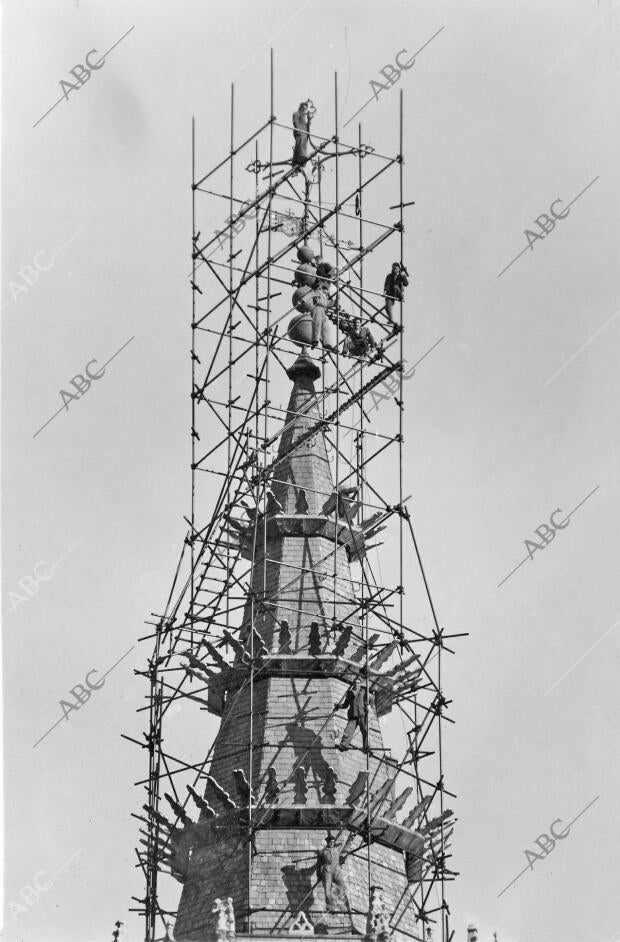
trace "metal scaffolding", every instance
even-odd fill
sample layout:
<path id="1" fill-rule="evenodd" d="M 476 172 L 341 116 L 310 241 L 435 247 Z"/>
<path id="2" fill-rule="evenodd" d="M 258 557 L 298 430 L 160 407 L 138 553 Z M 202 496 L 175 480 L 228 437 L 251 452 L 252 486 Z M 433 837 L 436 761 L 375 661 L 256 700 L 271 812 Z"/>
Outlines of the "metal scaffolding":
<path id="1" fill-rule="evenodd" d="M 454 876 L 449 849 L 454 820 L 442 764 L 442 730 L 449 704 L 442 691 L 442 659 L 452 637 L 440 626 L 416 538 L 410 497 L 406 496 L 403 299 L 398 302 L 399 318 L 395 326 L 385 313 L 383 284 L 375 261 L 396 238 L 401 267 L 404 260 L 405 209 L 403 142 L 403 95 L 400 91 L 397 153 L 385 156 L 366 143 L 359 124 L 356 142 L 340 140 L 338 78 L 334 76 L 334 131 L 310 132 L 313 154 L 304 164 L 284 159 L 294 128 L 277 121 L 274 112 L 274 59 L 270 57 L 269 119 L 243 140 L 235 124 L 235 89 L 231 85 L 229 151 L 209 173 L 198 169 L 196 124 L 192 119 L 191 500 L 185 539 L 165 609 L 148 620 L 153 629 L 142 641 L 153 646 L 146 668 L 138 672 L 148 683 L 144 739 L 126 737 L 148 752 L 148 776 L 136 784 L 144 791 L 136 865 L 144 876 L 145 894 L 133 909 L 145 917 L 145 942 L 165 939 L 176 916 L 175 898 L 184 875 L 178 852 L 179 837 L 197 825 L 189 812 L 206 813 L 204 789 L 212 753 L 196 733 L 208 726 L 213 735 L 223 711 L 221 676 L 232 670 L 232 658 L 242 659 L 251 703 L 256 680 L 286 654 L 287 637 L 281 633 L 279 651 L 265 649 L 259 630 L 241 639 L 239 629 L 248 597 L 257 622 L 269 617 L 268 556 L 266 518 L 283 459 L 276 454 L 286 431 L 285 372 L 300 348 L 285 332 L 294 309 L 287 301 L 297 262 L 290 260 L 299 246 L 313 244 L 322 259 L 331 258 L 335 271 L 332 322 L 335 343 L 320 352 L 322 379 L 315 403 L 319 417 L 290 445 L 287 455 L 322 433 L 327 445 L 337 504 L 333 554 L 313 565 L 318 579 L 332 583 L 328 638 L 311 653 L 320 671 L 324 658 L 337 659 L 345 681 L 355 668 L 376 700 L 378 716 L 392 715 L 401 755 L 365 753 L 367 774 L 352 787 L 351 803 L 332 820 L 346 838 L 345 851 L 366 854 L 369 892 L 381 879 L 371 855 L 371 846 L 385 841 L 405 856 L 408 888 L 390 922 L 398 937 L 451 941 L 446 885 Z M 247 839 L 247 880 L 251 888 L 254 834 L 273 825 L 274 808 L 267 794 L 254 795 L 250 776 L 247 804 L 239 821 Z M 377 345 L 359 357 L 342 353 L 348 320 L 354 316 L 373 331 Z M 351 586 L 343 586 L 336 565 L 339 515 L 351 536 L 346 547 L 351 566 Z M 370 762 L 388 767 L 390 787 L 373 793 Z M 253 711 L 248 741 L 229 740 L 253 769 Z M 223 216 L 225 206 L 229 217 L 210 238 L 206 221 Z M 417 933 L 403 930 L 403 913 L 414 911 Z M 251 582 L 259 556 L 263 570 L 262 592 Z M 236 913 L 248 936 L 252 934 L 251 913 Z M 381 402 L 381 429 L 374 428 L 369 416 L 377 410 L 377 394 Z M 358 643 L 355 655 L 342 657 L 347 644 Z M 381 558 L 395 562 L 382 575 Z M 385 206 L 386 221 L 376 220 Z"/>

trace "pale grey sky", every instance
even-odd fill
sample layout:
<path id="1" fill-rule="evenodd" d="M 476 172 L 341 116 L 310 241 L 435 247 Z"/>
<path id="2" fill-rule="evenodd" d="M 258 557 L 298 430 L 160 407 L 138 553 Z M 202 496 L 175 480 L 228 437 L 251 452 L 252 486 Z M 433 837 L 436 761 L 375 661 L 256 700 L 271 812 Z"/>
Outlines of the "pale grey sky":
<path id="1" fill-rule="evenodd" d="M 119 737 L 137 730 L 144 689 L 132 673 L 148 653 L 136 644 L 146 617 L 164 605 L 184 531 L 189 496 L 190 122 L 197 116 L 199 152 L 205 171 L 227 151 L 228 86 L 234 77 L 240 138 L 268 118 L 268 45 L 276 55 L 276 113 L 286 124 L 299 101 L 311 96 L 331 134 L 333 72 L 339 73 L 344 121 L 369 100 L 380 69 L 402 48 L 412 54 L 443 27 L 398 84 L 361 112 L 366 140 L 393 151 L 399 87 L 405 94 L 408 219 L 405 256 L 416 283 L 407 296 L 406 357 L 411 364 L 443 337 L 407 385 L 406 487 L 441 623 L 453 632 L 468 631 L 446 669 L 445 686 L 455 724 L 445 735 L 446 785 L 458 793 L 453 867 L 461 873 L 449 894 L 457 941 L 474 918 L 486 942 L 496 929 L 500 942 L 608 942 L 620 928 L 617 906 L 620 830 L 613 802 L 620 789 L 617 679 L 620 653 L 618 371 L 614 365 L 620 334 L 618 278 L 618 49 L 620 5 L 609 0 L 438 0 L 431 2 L 226 1 L 4 0 L 3 253 L 2 261 L 4 519 L 2 633 L 4 667 L 6 866 L 4 922 L 26 885 L 54 883 L 2 930 L 8 942 L 89 942 L 110 937 L 115 919 L 126 919 L 131 942 L 142 938 L 142 925 L 127 910 L 143 888 L 134 866 L 135 822 L 146 758 Z M 557 819 L 568 823 L 596 798 L 565 839 L 502 895 L 497 895 L 528 864 L 524 852 Z M 62 712 L 58 702 L 93 669 L 104 672 L 122 658 L 100 690 L 33 748 Z M 123 37 L 99 71 L 36 124 L 63 94 L 59 82 L 93 49 L 102 54 Z M 553 541 L 500 584 L 526 555 L 525 543 L 558 507 L 565 515 L 591 494 Z M 92 374 L 120 350 L 86 394 L 33 437 L 62 404 L 59 393 L 89 362 Z M 559 198 L 558 214 L 590 184 L 556 227 L 498 276 L 527 245 L 525 230 Z"/>

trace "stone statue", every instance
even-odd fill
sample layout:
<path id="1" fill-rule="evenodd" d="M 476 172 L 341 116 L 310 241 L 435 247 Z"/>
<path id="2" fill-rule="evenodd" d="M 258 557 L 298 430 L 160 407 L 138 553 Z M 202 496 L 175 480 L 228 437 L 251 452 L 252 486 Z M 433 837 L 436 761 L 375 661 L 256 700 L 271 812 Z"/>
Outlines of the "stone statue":
<path id="1" fill-rule="evenodd" d="M 326 909 L 327 913 L 335 913 L 342 912 L 343 903 L 348 911 L 348 900 L 344 875 L 341 866 L 344 862 L 344 858 L 341 854 L 340 849 L 335 846 L 335 837 L 329 832 L 325 839 L 325 846 L 318 852 L 317 872 L 325 893 Z"/>
<path id="2" fill-rule="evenodd" d="M 232 942 L 236 939 L 235 920 L 233 902 L 231 897 L 225 899 L 215 898 L 212 913 L 216 914 L 215 937 L 215 942 Z"/>

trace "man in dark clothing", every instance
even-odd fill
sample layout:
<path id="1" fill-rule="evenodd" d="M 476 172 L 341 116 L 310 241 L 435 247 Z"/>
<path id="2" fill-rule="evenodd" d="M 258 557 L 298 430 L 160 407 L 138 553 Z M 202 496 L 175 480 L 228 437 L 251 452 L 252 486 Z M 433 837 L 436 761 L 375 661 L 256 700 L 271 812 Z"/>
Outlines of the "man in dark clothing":
<path id="1" fill-rule="evenodd" d="M 359 726 L 362 736 L 362 740 L 364 751 L 369 748 L 368 734 L 369 730 L 369 715 L 370 709 L 374 708 L 375 700 L 372 690 L 367 691 L 365 682 L 361 683 L 358 678 L 340 703 L 335 708 L 348 708 L 347 717 L 348 721 L 338 748 L 344 750 L 349 747 L 356 730 Z"/>
<path id="2" fill-rule="evenodd" d="M 368 327 L 362 327 L 360 319 L 356 317 L 353 318 L 351 328 L 345 339 L 343 347 L 343 354 L 358 357 L 366 357 L 371 349 L 376 348 L 376 343 Z"/>
<path id="3" fill-rule="evenodd" d="M 391 324 L 396 325 L 392 313 L 395 301 L 402 301 L 404 298 L 404 287 L 408 286 L 408 272 L 405 266 L 395 261 L 385 280 L 384 288 L 385 300 L 385 309 Z"/>
<path id="4" fill-rule="evenodd" d="M 309 110 L 308 102 L 301 102 L 297 111 L 293 113 L 292 120 L 294 129 L 294 137 L 295 143 L 292 161 L 292 166 L 303 166 L 310 156 L 308 151 L 309 143 L 309 134 L 311 118 L 312 116 Z"/>

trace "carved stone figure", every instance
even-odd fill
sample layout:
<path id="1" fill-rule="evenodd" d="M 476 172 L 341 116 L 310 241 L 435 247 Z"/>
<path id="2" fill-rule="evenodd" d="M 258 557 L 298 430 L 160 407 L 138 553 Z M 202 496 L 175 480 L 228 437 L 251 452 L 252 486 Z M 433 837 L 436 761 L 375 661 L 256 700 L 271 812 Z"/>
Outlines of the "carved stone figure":
<path id="1" fill-rule="evenodd" d="M 232 942 L 236 937 L 235 922 L 233 901 L 230 897 L 225 899 L 215 898 L 212 913 L 216 914 L 215 937 L 215 942 Z"/>
<path id="2" fill-rule="evenodd" d="M 343 911 L 343 905 L 348 911 L 348 900 L 344 875 L 341 866 L 344 862 L 344 857 L 340 854 L 340 849 L 335 846 L 335 837 L 329 833 L 325 839 L 325 846 L 318 852 L 317 872 L 325 893 L 326 909 L 327 913 L 337 913 Z"/>

